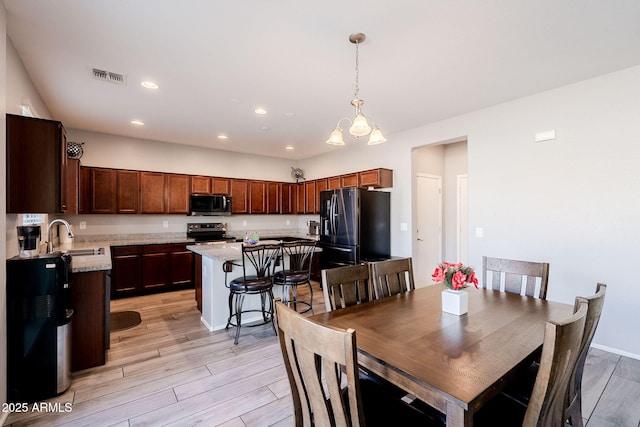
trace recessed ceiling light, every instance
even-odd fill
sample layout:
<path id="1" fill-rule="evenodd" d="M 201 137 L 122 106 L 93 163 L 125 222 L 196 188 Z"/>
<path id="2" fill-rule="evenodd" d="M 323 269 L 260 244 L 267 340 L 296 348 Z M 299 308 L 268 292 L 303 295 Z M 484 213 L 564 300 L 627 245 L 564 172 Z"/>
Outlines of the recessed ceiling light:
<path id="1" fill-rule="evenodd" d="M 228 140 L 228 136 L 224 134 L 221 134 L 217 135 L 217 137 L 219 140 Z"/>
<path id="2" fill-rule="evenodd" d="M 293 146 L 289 145 L 285 147 L 285 150 L 289 150 L 290 151 L 295 149 Z"/>
<path id="3" fill-rule="evenodd" d="M 130 123 L 135 126 L 143 126 L 144 124 L 144 122 L 140 120 L 131 120 Z"/>
<path id="4" fill-rule="evenodd" d="M 267 110 L 265 108 L 261 107 L 257 107 L 254 111 L 257 115 L 265 115 L 267 114 Z"/>
<path id="5" fill-rule="evenodd" d="M 287 118 L 293 118 L 295 117 L 295 113 L 289 112 L 287 113 L 286 113 L 283 115 Z"/>
<path id="6" fill-rule="evenodd" d="M 158 89 L 159 87 L 155 82 L 149 81 L 142 81 L 141 84 L 144 88 L 151 89 Z"/>

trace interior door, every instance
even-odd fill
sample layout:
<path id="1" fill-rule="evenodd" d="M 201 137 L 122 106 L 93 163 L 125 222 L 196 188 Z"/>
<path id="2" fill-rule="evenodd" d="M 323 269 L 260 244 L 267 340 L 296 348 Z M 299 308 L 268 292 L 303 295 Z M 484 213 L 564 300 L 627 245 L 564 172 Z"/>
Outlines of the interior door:
<path id="1" fill-rule="evenodd" d="M 468 175 L 457 175 L 457 262 L 468 263 L 468 233 L 469 229 L 468 222 Z"/>
<path id="2" fill-rule="evenodd" d="M 436 175 L 418 174 L 416 190 L 417 208 L 415 253 L 413 265 L 416 287 L 424 286 L 432 283 L 431 275 L 436 266 L 442 261 L 443 246 L 442 229 L 443 204 L 442 199 L 442 177 Z"/>

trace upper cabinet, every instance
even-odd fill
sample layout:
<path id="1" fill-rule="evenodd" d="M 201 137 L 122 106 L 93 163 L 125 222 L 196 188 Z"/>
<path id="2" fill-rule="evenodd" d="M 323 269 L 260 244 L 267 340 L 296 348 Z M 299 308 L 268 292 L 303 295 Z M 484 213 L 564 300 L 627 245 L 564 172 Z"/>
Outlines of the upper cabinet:
<path id="1" fill-rule="evenodd" d="M 191 182 L 189 175 L 177 174 L 166 174 L 166 206 L 167 208 L 166 213 L 173 214 L 189 214 L 189 205 Z"/>
<path id="2" fill-rule="evenodd" d="M 389 169 L 378 168 L 366 171 L 358 172 L 358 180 L 360 188 L 361 187 L 388 188 L 393 186 L 393 171 Z"/>
<path id="3" fill-rule="evenodd" d="M 71 159 L 67 176 L 70 198 L 78 203 L 77 208 L 71 204 L 71 213 L 138 213 L 161 214 L 188 214 L 190 193 L 231 195 L 232 199 L 232 214 L 314 214 L 319 212 L 319 198 L 322 191 L 355 186 L 380 188 L 391 187 L 393 182 L 393 171 L 389 169 L 375 169 L 332 177 L 293 183 L 190 175 L 90 167 L 82 167 Z"/>
<path id="4" fill-rule="evenodd" d="M 204 194 L 212 194 L 212 178 L 207 176 L 191 176 L 191 193 Z"/>
<path id="5" fill-rule="evenodd" d="M 140 213 L 160 214 L 165 213 L 166 209 L 165 196 L 165 186 L 166 188 L 165 174 L 160 172 L 140 172 Z"/>
<path id="6" fill-rule="evenodd" d="M 61 123 L 56 121 L 25 117 L 7 114 L 6 131 L 6 163 L 7 167 L 6 196 L 6 213 L 63 213 L 67 211 L 67 170 L 66 135 L 65 130 Z"/>
<path id="7" fill-rule="evenodd" d="M 249 213 L 249 181 L 242 179 L 231 179 L 230 186 L 230 194 L 232 198 L 232 213 L 237 214 L 244 214 Z"/>

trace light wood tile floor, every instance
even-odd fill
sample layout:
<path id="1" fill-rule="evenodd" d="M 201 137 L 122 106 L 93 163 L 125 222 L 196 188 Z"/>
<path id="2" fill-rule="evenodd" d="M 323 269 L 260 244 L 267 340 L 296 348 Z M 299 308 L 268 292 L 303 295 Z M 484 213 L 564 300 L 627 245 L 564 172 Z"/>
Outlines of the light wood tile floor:
<path id="1" fill-rule="evenodd" d="M 112 301 L 112 311 L 135 310 L 141 312 L 142 324 L 134 328 L 111 334 L 111 347 L 106 365 L 73 374 L 72 386 L 66 393 L 48 401 L 49 407 L 40 412 L 14 413 L 7 418 L 7 426 L 184 426 L 193 425 L 235 427 L 256 426 L 293 426 L 292 408 L 289 387 L 277 339 L 269 325 L 243 329 L 239 345 L 233 346 L 233 329 L 211 333 L 199 322 L 200 315 L 195 306 L 193 289 Z M 584 415 L 588 427 L 628 426 L 639 427 L 640 420 L 640 361 L 597 350 L 591 350 L 584 375 Z M 318 283 L 314 283 L 314 312 L 324 312 L 324 304 Z M 71 403 L 71 410 L 65 411 L 64 403 Z M 301 290 L 300 297 L 308 295 Z"/>

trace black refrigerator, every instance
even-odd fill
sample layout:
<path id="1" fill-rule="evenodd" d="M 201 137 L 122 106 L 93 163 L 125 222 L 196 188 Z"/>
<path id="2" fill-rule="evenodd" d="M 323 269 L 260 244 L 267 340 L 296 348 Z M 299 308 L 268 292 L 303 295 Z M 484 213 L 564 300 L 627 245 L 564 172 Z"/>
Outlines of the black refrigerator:
<path id="1" fill-rule="evenodd" d="M 7 396 L 9 402 L 33 402 L 50 398 L 63 392 L 70 386 L 71 350 L 71 320 L 74 312 L 71 306 L 70 274 L 71 257 L 58 254 L 43 254 L 30 258 L 11 258 L 6 261 L 7 271 L 6 296 L 7 308 Z"/>
<path id="2" fill-rule="evenodd" d="M 321 258 L 321 269 L 357 264 L 368 261 L 376 261 L 390 258 L 390 193 L 379 191 L 369 191 L 363 188 L 349 187 L 336 190 L 324 191 L 320 193 L 320 240 L 319 245 L 322 249 Z"/>

